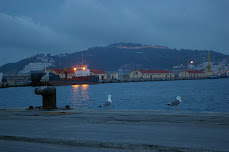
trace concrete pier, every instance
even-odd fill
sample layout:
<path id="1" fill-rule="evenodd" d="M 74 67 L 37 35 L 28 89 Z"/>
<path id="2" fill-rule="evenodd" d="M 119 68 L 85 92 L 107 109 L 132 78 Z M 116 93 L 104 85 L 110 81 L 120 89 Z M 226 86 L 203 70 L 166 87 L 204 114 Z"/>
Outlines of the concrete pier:
<path id="1" fill-rule="evenodd" d="M 147 79 L 143 79 L 139 78 L 133 79 L 128 78 L 126 79 L 112 79 L 100 80 L 100 83 L 114 83 L 129 82 L 141 82 L 156 81 L 167 81 L 182 80 L 193 80 L 204 79 L 208 79 L 206 78 L 199 78 L 195 77 L 185 78 L 176 77 L 174 78 L 159 78 Z"/>
<path id="2" fill-rule="evenodd" d="M 0 108 L 0 145 L 16 145 L 25 144 L 29 146 L 32 145 L 51 147 L 58 151 L 64 150 L 67 147 L 71 149 L 72 147 L 81 148 L 87 151 L 102 151 L 106 150 L 113 151 L 152 151 L 157 152 L 161 151 L 168 152 L 172 151 L 197 152 L 229 151 L 229 113 L 196 113 L 173 111 L 127 111 L 105 110 L 79 110 L 75 109 L 71 110 L 54 110 L 50 111 L 44 110 L 24 110 L 24 108 Z M 27 150 L 22 147 L 22 150 Z"/>
<path id="3" fill-rule="evenodd" d="M 7 87 L 17 87 L 28 86 L 32 86 L 32 83 L 30 74 L 6 74 L 2 75 L 7 79 Z"/>

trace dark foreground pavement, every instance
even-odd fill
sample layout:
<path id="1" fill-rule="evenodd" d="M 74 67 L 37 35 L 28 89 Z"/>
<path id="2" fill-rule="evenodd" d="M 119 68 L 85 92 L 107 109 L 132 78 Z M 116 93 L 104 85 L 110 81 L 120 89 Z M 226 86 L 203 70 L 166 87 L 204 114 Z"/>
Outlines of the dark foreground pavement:
<path id="1" fill-rule="evenodd" d="M 106 110 L 102 111 L 92 110 L 85 111 L 79 110 L 68 110 L 46 111 L 32 110 L 32 111 L 16 108 L 12 109 L 0 109 L 0 146 L 3 151 L 14 151 L 14 146 L 19 147 L 18 151 L 32 151 L 25 149 L 30 147 L 35 151 L 40 151 L 38 147 L 51 151 L 78 151 L 154 151 L 156 152 L 163 151 L 167 152 L 172 151 L 176 152 L 181 151 L 187 152 L 214 151 L 229 151 L 229 114 L 221 113 L 198 113 L 176 112 L 172 111 L 168 112 L 158 111 L 113 111 Z M 37 150 L 32 148 L 37 146 Z"/>

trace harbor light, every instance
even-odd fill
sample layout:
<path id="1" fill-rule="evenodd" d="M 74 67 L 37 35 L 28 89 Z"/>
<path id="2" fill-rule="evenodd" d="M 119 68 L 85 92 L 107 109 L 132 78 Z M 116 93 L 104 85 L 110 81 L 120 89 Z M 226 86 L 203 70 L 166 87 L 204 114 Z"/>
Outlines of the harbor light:
<path id="1" fill-rule="evenodd" d="M 85 66 L 84 68 L 83 66 L 83 70 L 86 70 Z"/>
<path id="2" fill-rule="evenodd" d="M 78 69 L 74 68 L 74 72 L 75 71 Z"/>
<path id="3" fill-rule="evenodd" d="M 189 63 L 193 64 L 195 62 L 192 61 Z"/>

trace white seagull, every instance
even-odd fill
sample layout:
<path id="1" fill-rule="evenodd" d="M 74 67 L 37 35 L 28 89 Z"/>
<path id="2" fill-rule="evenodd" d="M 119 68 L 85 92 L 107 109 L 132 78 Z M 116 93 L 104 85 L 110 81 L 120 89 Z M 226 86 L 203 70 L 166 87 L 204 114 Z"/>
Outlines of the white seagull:
<path id="1" fill-rule="evenodd" d="M 98 107 L 104 107 L 105 106 L 107 110 L 107 106 L 109 110 L 109 107 L 112 103 L 111 99 L 111 95 L 108 95 L 108 100 L 103 104 Z"/>
<path id="2" fill-rule="evenodd" d="M 177 112 L 178 110 L 178 105 L 181 103 L 181 99 L 184 99 L 179 96 L 177 96 L 175 100 L 167 104 L 170 106 L 177 106 Z"/>
<path id="3" fill-rule="evenodd" d="M 40 82 L 43 82 L 47 87 L 47 84 L 49 80 L 49 73 L 51 72 L 47 71 L 46 71 L 44 76 L 40 79 Z"/>

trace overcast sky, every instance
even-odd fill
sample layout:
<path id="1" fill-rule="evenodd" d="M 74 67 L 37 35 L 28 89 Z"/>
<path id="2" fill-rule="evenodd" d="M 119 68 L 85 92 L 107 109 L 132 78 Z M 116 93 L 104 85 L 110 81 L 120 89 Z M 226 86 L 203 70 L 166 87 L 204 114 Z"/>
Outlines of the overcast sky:
<path id="1" fill-rule="evenodd" d="M 10 62 L 16 62 L 23 58 L 39 53 L 50 53 L 52 54 L 69 53 L 82 50 L 94 46 L 101 46 L 116 42 L 124 41 L 129 42 L 134 42 L 151 45 L 159 45 L 166 46 L 170 48 L 203 49 L 209 49 L 220 52 L 225 54 L 229 54 L 229 0 L 0 0 L 0 65 Z"/>

